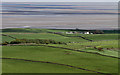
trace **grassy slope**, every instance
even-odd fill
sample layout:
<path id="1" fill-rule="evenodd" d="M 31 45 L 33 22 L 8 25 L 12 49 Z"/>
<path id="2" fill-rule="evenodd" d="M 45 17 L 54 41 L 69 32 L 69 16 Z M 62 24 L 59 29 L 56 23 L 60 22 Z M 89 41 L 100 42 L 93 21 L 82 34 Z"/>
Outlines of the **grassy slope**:
<path id="1" fill-rule="evenodd" d="M 11 28 L 9 29 L 5 29 L 1 31 L 4 33 L 8 33 L 12 32 L 23 33 L 27 32 L 30 33 L 37 33 L 40 32 L 38 33 L 43 32 L 65 32 L 70 30 L 60 30 L 48 29 L 38 29 L 34 28 L 36 29 L 32 28 L 33 29 L 27 28 Z"/>
<path id="2" fill-rule="evenodd" d="M 118 34 L 96 34 L 92 35 L 80 34 L 66 34 L 64 35 L 71 36 L 83 36 L 89 39 L 91 39 L 95 42 L 89 42 L 81 38 L 73 37 L 65 37 L 60 35 L 47 33 L 45 33 L 49 31 L 52 32 L 64 32 L 69 30 L 60 30 L 44 29 L 33 29 L 25 28 L 27 29 L 21 28 L 16 28 L 14 29 L 4 29 L 3 32 L 4 33 L 17 38 L 22 39 L 26 38 L 27 39 L 50 39 L 58 41 L 67 42 L 82 42 L 80 43 L 73 43 L 66 45 L 51 45 L 54 46 L 62 47 L 60 46 L 67 48 L 77 49 L 93 52 L 98 52 L 104 54 L 115 56 L 118 56 L 118 51 L 117 53 L 118 49 L 117 49 L 118 47 Z M 94 46 L 98 46 L 104 48 L 114 48 L 110 50 L 106 50 L 103 52 L 95 51 L 97 50 L 93 49 Z M 3 41 L 10 41 L 14 39 L 4 36 L 3 37 Z M 86 49 L 87 46 L 91 46 L 91 47 Z M 7 32 L 9 31 L 13 33 L 13 34 Z M 37 33 L 38 32 L 40 33 Z"/>
<path id="3" fill-rule="evenodd" d="M 2 36 L 2 42 L 8 41 L 9 42 L 15 39 L 5 36 Z"/>
<path id="4" fill-rule="evenodd" d="M 71 36 L 82 36 L 95 41 L 108 40 L 118 40 L 118 34 L 92 34 L 88 35 L 84 34 L 66 34 L 64 35 Z"/>
<path id="5" fill-rule="evenodd" d="M 20 38 L 24 37 L 22 38 L 29 38 L 27 37 L 32 38 L 38 38 L 36 37 L 45 38 L 50 38 L 51 40 L 51 38 L 55 39 L 56 36 L 57 38 L 62 40 L 61 41 L 63 40 L 64 42 L 67 38 L 68 42 L 69 41 L 71 41 L 69 39 L 73 40 L 72 39 L 75 41 L 78 40 L 76 41 L 81 40 L 83 40 L 81 38 L 77 39 L 79 38 L 72 38 L 64 37 L 59 35 L 53 34 L 49 34 L 46 32 L 65 32 L 70 30 L 59 30 L 45 29 L 37 29 L 23 28 L 14 28 L 12 29 L 5 29 L 4 28 L 3 33 L 41 33 L 41 35 L 35 34 L 33 34 L 33 36 L 30 34 L 21 34 L 21 36 L 16 34 L 12 35 Z M 82 36 L 95 41 L 108 40 L 117 40 L 118 38 L 118 34 L 96 34 L 92 35 L 80 34 L 65 34 L 63 35 L 72 36 Z M 64 39 L 60 39 L 62 38 L 66 38 L 65 40 Z M 58 37 L 62 37 L 60 38 L 58 38 Z M 45 33 L 47 34 L 42 34 Z"/>
<path id="6" fill-rule="evenodd" d="M 78 52 L 68 51 L 73 54 L 68 55 L 66 54 L 65 53 L 66 50 L 62 49 L 58 49 L 45 47 L 29 46 L 17 46 L 5 47 L 4 45 L 3 50 L 3 57 L 24 58 L 23 59 L 39 60 L 48 61 L 49 61 L 61 63 L 67 64 L 80 67 L 98 71 L 103 72 L 111 72 L 109 73 L 117 72 L 118 62 L 117 62 L 118 60 L 117 59 L 108 57 L 100 56 L 92 54 Z M 100 46 L 104 48 L 118 48 L 118 39 L 117 41 L 118 34 L 96 34 L 92 35 L 76 34 L 68 35 L 71 36 L 83 36 L 90 39 L 94 40 L 96 42 L 89 42 L 83 39 L 74 37 L 66 37 L 54 34 L 47 33 L 45 33 L 49 31 L 52 32 L 66 32 L 63 30 L 58 30 L 40 29 L 25 29 L 19 28 L 21 29 L 16 28 L 14 29 L 6 29 L 2 32 L 5 34 L 8 34 L 15 37 L 22 39 L 22 38 L 37 39 L 52 39 L 57 41 L 70 42 L 68 41 L 75 42 L 82 42 L 80 43 L 73 43 L 66 45 L 52 45 L 55 46 L 60 46 L 69 48 L 76 49 L 84 50 L 92 52 L 100 52 L 89 47 L 85 47 L 87 46 Z M 88 73 L 88 72 L 80 70 L 74 69 L 70 69 L 66 67 L 62 66 L 49 64 L 39 63 L 32 63 L 30 61 L 28 65 L 28 63 L 23 61 L 7 60 L 3 60 L 3 72 L 16 72 L 17 74 L 18 70 L 20 72 L 54 72 L 58 73 L 61 72 L 65 73 L 70 72 L 76 73 L 80 72 L 81 73 L 83 72 Z M 111 50 L 104 50 L 106 51 L 100 53 L 116 56 L 119 54 L 117 54 L 118 52 Z M 4 36 L 3 37 L 3 41 L 10 41 L 14 39 Z M 35 33 L 33 34 L 23 34 L 25 33 Z M 42 69 L 38 67 L 42 67 L 43 67 L 44 65 L 44 68 Z M 32 67 L 36 68 L 38 68 L 34 70 Z M 15 34 L 17 33 L 23 33 L 21 34 Z M 9 34 L 11 33 L 16 33 L 14 34 Z M 16 67 L 14 68 L 10 68 L 12 67 Z M 50 70 L 49 71 L 49 66 L 50 68 Z M 56 71 L 53 70 L 57 69 L 56 70 Z M 34 71 L 29 71 L 32 70 Z M 39 66 L 37 65 L 39 64 Z M 6 68 L 7 67 L 9 68 Z M 16 68 L 17 67 L 17 70 Z M 23 68 L 24 67 L 26 68 Z M 26 71 L 23 71 L 24 70 Z"/>
<path id="7" fill-rule="evenodd" d="M 67 64 L 75 66 L 84 68 L 97 71 L 107 73 L 107 72 L 110 73 L 115 73 L 117 72 L 118 64 L 118 59 L 114 58 L 106 57 L 93 54 L 84 53 L 80 52 L 68 51 L 73 54 L 68 55 L 64 52 L 68 50 L 53 48 L 46 47 L 34 46 L 4 46 L 3 49 L 3 57 L 16 58 L 36 60 L 48 61 L 60 63 Z M 6 69 L 4 69 L 5 71 L 3 72 L 6 72 Z M 9 65 L 7 66 L 11 66 L 13 65 Z M 6 64 L 8 64 L 7 61 Z M 3 66 L 5 64 L 4 62 Z"/>
<path id="8" fill-rule="evenodd" d="M 15 39 L 5 36 L 0 36 L 0 43 L 7 41 L 9 42 Z"/>
<path id="9" fill-rule="evenodd" d="M 58 41 L 67 42 L 74 42 L 72 41 L 78 42 L 82 42 L 87 41 L 81 38 L 79 38 L 75 37 L 77 38 L 71 37 L 65 37 L 60 35 L 47 33 L 35 33 L 33 34 L 7 34 L 14 37 L 15 37 L 19 39 L 50 39 Z"/>
<path id="10" fill-rule="evenodd" d="M 90 39 L 94 40 L 94 42 L 89 42 L 81 38 L 71 37 L 66 37 L 59 35 L 56 34 L 44 33 L 48 31 L 53 32 L 64 32 L 68 30 L 58 30 L 42 29 L 28 29 L 16 28 L 14 29 L 6 29 L 2 31 L 5 32 L 11 31 L 13 33 L 5 33 L 7 34 L 14 37 L 21 39 L 25 38 L 28 39 L 52 39 L 57 41 L 68 42 L 82 42 L 80 43 L 73 43 L 66 45 L 53 45 L 51 46 L 63 47 L 68 48 L 77 49 L 93 52 L 97 52 L 103 54 L 115 56 L 118 56 L 118 51 L 117 53 L 118 49 L 117 49 L 118 47 L 118 43 L 117 38 L 118 40 L 118 34 L 96 34 L 92 35 L 80 34 L 66 34 L 64 35 L 71 36 L 83 36 Z M 94 46 L 98 46 L 104 48 L 115 48 L 113 49 L 111 50 L 113 51 L 109 50 L 104 50 L 104 52 L 100 52 L 97 50 L 93 49 Z M 2 37 L 4 37 L 3 40 L 4 41 L 8 41 L 6 40 L 10 41 L 14 39 L 4 36 Z M 37 33 L 37 32 L 41 32 L 42 33 Z M 87 47 L 87 46 L 91 46 L 92 47 Z"/>
<path id="11" fill-rule="evenodd" d="M 118 44 L 118 40 L 112 40 L 108 41 L 101 41 L 89 42 L 75 43 L 70 43 L 66 45 L 50 44 L 48 45 L 52 46 L 61 47 L 73 49 L 86 51 L 91 52 L 97 52 L 98 53 L 107 55 L 112 56 L 118 57 L 118 46 L 119 48 Z M 94 49 L 95 45 L 96 47 L 100 47 L 104 48 L 104 51 L 99 51 L 96 49 Z M 107 48 L 110 48 L 110 50 L 105 49 Z M 87 46 L 88 46 L 88 47 L 87 48 Z"/>
<path id="12" fill-rule="evenodd" d="M 85 35 L 83 36 L 89 39 L 91 39 L 95 41 L 108 40 L 118 40 L 118 34 L 101 34 L 103 35 L 99 34 L 94 34 L 96 35 Z"/>
<path id="13" fill-rule="evenodd" d="M 31 62 L 16 60 L 3 60 L 3 73 L 93 73 L 91 72 L 90 72 L 82 70 L 77 69 L 64 66 L 53 64 L 43 63 L 35 62 Z"/>

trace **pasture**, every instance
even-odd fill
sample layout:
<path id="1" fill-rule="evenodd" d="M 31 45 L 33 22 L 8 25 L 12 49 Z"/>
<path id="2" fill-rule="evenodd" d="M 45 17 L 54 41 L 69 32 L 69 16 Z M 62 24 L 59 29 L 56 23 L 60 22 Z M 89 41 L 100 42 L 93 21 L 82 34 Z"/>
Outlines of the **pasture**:
<path id="1" fill-rule="evenodd" d="M 38 46 L 7 46 L 3 47 L 3 58 L 10 58 L 25 59 L 39 61 L 39 60 L 42 61 L 48 61 L 58 63 L 64 64 L 68 64 L 70 65 L 79 67 L 92 70 L 95 71 L 106 73 L 115 73 L 117 72 L 118 64 L 118 59 L 114 58 L 106 57 L 93 54 L 79 52 L 71 51 L 63 49 L 55 48 L 44 47 Z M 66 54 L 66 52 L 72 53 L 70 54 Z M 5 59 L 3 59 L 3 62 L 7 60 Z M 3 69 L 4 67 L 4 62 L 3 64 Z M 11 61 L 13 60 L 9 60 L 7 61 Z M 24 65 L 20 65 L 23 66 L 24 68 Z M 31 65 L 33 64 L 31 63 L 30 63 Z M 17 63 L 16 64 L 18 63 L 19 64 L 16 60 Z M 10 66 L 12 66 L 11 64 Z M 7 65 L 7 62 L 6 63 Z M 57 69 L 57 66 L 56 67 Z"/>
<path id="2" fill-rule="evenodd" d="M 65 32 L 68 32 L 72 30 L 60 30 L 44 29 L 18 28 L 14 28 L 12 29 L 3 29 L 2 41 L 0 43 L 8 42 L 7 44 L 2 46 L 2 50 L 3 66 L 3 73 L 49 73 L 99 73 L 118 73 L 118 54 L 119 50 L 118 41 L 118 35 L 120 34 L 115 34 L 111 33 L 107 34 L 108 33 L 102 34 L 78 34 L 80 33 L 74 34 L 65 34 Z M 11 41 L 18 39 L 16 40 L 23 39 L 39 39 L 52 40 L 60 42 L 64 42 L 67 44 L 52 44 L 46 43 L 48 44 L 43 44 L 37 43 L 39 44 L 32 43 L 10 44 Z M 57 32 L 61 32 L 60 34 L 56 34 L 54 33 L 59 33 Z M 85 40 L 88 39 L 92 40 L 93 41 Z"/>
<path id="3" fill-rule="evenodd" d="M 51 39 L 56 41 L 67 42 L 82 42 L 87 41 L 81 38 L 76 37 L 76 38 L 71 37 L 67 37 L 55 34 L 47 33 L 25 33 L 27 34 L 23 33 L 18 33 L 20 34 L 7 34 L 14 37 L 15 37 L 19 39 Z"/>

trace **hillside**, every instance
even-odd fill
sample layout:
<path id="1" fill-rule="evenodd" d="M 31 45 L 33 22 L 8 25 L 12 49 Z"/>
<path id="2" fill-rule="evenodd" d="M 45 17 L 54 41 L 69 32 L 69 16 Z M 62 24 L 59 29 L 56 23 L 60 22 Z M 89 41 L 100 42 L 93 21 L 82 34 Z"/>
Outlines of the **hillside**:
<path id="1" fill-rule="evenodd" d="M 109 73 L 118 73 L 118 59 L 120 59 L 118 55 L 119 48 L 118 45 L 118 35 L 120 34 L 114 33 L 116 34 L 111 33 L 97 34 L 81 34 L 78 32 L 84 32 L 87 30 L 83 31 L 73 31 L 78 33 L 68 34 L 65 33 L 67 32 L 71 32 L 74 30 L 66 30 L 60 29 L 56 30 L 52 29 L 40 29 L 20 28 L 14 28 L 12 29 L 3 29 L 1 45 L 2 45 L 3 51 L 2 53 L 3 55 L 1 59 L 3 59 L 3 73 L 19 73 L 17 72 L 24 73 L 96 73 L 100 74 Z M 42 40 L 42 44 L 41 42 Z M 42 66 L 42 70 L 41 68 Z"/>

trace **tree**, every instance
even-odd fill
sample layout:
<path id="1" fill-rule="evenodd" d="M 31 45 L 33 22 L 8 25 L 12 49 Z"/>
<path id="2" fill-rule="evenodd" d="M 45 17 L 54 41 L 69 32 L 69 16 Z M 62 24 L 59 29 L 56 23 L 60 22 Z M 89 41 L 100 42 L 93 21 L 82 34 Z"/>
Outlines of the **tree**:
<path id="1" fill-rule="evenodd" d="M 98 34 L 103 34 L 105 33 L 101 30 L 97 30 L 93 33 Z"/>

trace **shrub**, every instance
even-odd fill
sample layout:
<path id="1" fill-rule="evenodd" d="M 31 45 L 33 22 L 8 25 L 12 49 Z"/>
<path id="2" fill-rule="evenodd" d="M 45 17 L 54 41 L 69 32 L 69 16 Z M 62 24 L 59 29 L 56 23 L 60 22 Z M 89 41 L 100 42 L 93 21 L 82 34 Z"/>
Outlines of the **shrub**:
<path id="1" fill-rule="evenodd" d="M 10 44 L 20 44 L 22 42 L 18 41 L 11 41 Z"/>
<path id="2" fill-rule="evenodd" d="M 103 48 L 96 48 L 100 51 L 103 51 Z"/>
<path id="3" fill-rule="evenodd" d="M 8 45 L 10 43 L 6 41 L 1 44 L 3 45 Z"/>
<path id="4" fill-rule="evenodd" d="M 17 39 L 15 40 L 10 42 L 10 44 L 15 44 L 26 43 L 30 43 L 43 44 L 67 44 L 63 42 L 58 42 L 53 40 L 43 39 Z"/>
<path id="5" fill-rule="evenodd" d="M 103 51 L 103 48 L 100 46 L 95 47 L 93 48 L 96 49 L 100 51 Z"/>

